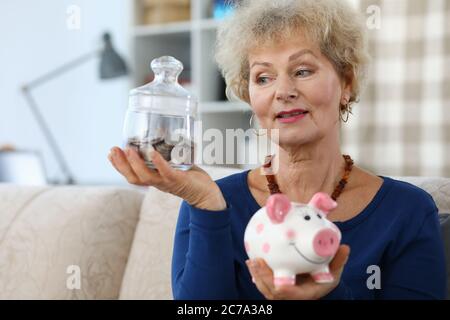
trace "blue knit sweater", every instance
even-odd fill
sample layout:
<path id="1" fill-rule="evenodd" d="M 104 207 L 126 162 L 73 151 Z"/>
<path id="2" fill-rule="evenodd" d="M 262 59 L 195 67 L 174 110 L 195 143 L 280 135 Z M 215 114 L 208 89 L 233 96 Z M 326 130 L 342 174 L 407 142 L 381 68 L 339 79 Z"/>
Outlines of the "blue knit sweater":
<path id="1" fill-rule="evenodd" d="M 438 217 L 438 210 L 431 196 L 421 189 L 411 184 L 380 176 L 384 181 L 380 189 L 365 209 L 352 219 L 342 222 L 335 222 L 342 234 L 342 243 L 350 246 L 351 253 L 342 275 L 339 285 L 323 299 L 444 299 L 446 292 L 445 258 Z M 175 234 L 172 267 L 172 290 L 175 299 L 265 299 L 252 282 L 245 261 L 248 257 L 243 246 L 244 230 L 251 217 L 260 207 L 250 192 L 247 180 L 248 170 L 216 181 L 222 192 L 227 203 L 227 209 L 220 211 L 209 211 L 196 208 L 183 201 L 180 210 Z M 381 288 L 374 288 L 372 279 L 375 271 L 372 266 L 378 266 L 381 278 Z"/>

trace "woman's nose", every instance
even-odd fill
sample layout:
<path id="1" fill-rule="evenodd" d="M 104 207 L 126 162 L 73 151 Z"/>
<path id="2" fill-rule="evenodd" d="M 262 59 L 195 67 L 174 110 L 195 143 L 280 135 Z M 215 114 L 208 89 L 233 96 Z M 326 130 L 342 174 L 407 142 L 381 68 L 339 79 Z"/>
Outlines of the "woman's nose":
<path id="1" fill-rule="evenodd" d="M 287 80 L 280 79 L 280 81 L 279 85 L 277 89 L 276 96 L 277 100 L 284 101 L 288 102 L 297 99 L 298 95 L 298 91 L 290 79 L 285 79 Z"/>

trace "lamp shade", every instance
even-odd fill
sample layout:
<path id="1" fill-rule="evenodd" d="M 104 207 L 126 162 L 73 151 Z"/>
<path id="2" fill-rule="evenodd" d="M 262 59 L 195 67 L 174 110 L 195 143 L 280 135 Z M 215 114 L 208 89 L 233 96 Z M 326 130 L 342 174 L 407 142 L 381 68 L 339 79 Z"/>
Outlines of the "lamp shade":
<path id="1" fill-rule="evenodd" d="M 100 55 L 100 79 L 110 79 L 122 76 L 128 74 L 128 69 L 125 62 L 114 49 L 112 45 L 111 37 L 109 33 L 105 33 L 103 36 L 104 45 Z"/>

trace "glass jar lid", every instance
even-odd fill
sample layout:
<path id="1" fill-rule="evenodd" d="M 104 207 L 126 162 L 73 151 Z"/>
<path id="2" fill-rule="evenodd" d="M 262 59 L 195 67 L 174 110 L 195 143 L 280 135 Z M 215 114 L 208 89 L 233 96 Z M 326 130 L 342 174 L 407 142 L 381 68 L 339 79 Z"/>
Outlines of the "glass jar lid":
<path id="1" fill-rule="evenodd" d="M 130 91 L 130 96 L 164 96 L 189 100 L 195 100 L 191 93 L 182 87 L 178 82 L 178 78 L 183 69 L 183 64 L 178 60 L 171 56 L 162 56 L 151 61 L 151 68 L 155 76 L 153 81 L 147 84 L 134 89 Z M 142 107 L 144 107 L 149 103 L 145 103 L 145 98 L 138 104 Z"/>

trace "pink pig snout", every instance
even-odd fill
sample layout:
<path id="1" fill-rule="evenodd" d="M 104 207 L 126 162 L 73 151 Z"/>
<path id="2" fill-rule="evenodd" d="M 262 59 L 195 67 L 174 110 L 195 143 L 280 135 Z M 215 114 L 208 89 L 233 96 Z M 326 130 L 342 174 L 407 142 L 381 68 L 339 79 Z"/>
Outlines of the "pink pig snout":
<path id="1" fill-rule="evenodd" d="M 313 241 L 313 247 L 314 251 L 318 256 L 323 257 L 329 257 L 333 256 L 336 252 L 339 246 L 339 239 L 337 233 L 331 229 L 323 229 L 316 234 Z"/>

